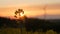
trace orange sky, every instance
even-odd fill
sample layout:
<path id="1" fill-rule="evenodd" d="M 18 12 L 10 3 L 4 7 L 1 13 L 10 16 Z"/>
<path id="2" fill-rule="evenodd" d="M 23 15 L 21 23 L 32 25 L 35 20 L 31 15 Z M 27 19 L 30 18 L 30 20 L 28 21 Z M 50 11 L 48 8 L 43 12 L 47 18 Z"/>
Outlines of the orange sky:
<path id="1" fill-rule="evenodd" d="M 18 8 L 22 8 L 24 10 L 25 14 L 27 17 L 31 17 L 43 16 L 44 19 L 44 17 L 45 11 L 43 10 L 44 6 L 27 6 L 23 7 L 6 7 L 0 8 L 0 16 L 14 16 L 15 9 L 16 11 Z M 60 18 L 59 14 L 60 16 L 60 7 L 59 9 L 60 5 L 59 7 L 57 6 L 53 6 L 55 5 L 51 6 L 49 4 L 46 8 L 46 15 L 48 19 L 48 15 L 54 15 L 53 16 L 54 18 L 55 14 L 57 16 L 58 15 L 57 19 L 59 16 Z M 56 9 L 56 7 L 57 7 L 57 8 Z M 50 17 L 51 17 L 52 16 L 50 16 Z M 43 17 L 41 17 L 41 18 L 42 18 Z"/>
<path id="2" fill-rule="evenodd" d="M 44 18 L 44 14 L 45 14 L 45 12 L 43 8 L 46 6 L 46 18 L 52 18 L 52 17 L 55 18 L 56 17 L 56 18 L 60 18 L 60 0 L 0 0 L 0 16 L 14 16 L 14 12 L 15 12 L 15 10 L 17 10 L 18 8 L 22 8 L 24 10 L 25 14 L 27 17 L 38 17 L 38 16 L 42 18 L 43 17 Z M 53 16 L 52 16 L 53 15 Z M 42 16 L 42 17 L 41 16 Z M 56 16 L 57 16 L 57 17 Z"/>

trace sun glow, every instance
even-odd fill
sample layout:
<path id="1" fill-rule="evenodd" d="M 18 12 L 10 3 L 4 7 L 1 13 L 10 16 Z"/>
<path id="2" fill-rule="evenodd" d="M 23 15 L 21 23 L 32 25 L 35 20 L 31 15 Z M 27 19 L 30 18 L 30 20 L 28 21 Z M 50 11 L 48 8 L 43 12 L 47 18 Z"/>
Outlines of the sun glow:
<path id="1" fill-rule="evenodd" d="M 20 16 L 24 16 L 24 15 L 21 11 Z"/>

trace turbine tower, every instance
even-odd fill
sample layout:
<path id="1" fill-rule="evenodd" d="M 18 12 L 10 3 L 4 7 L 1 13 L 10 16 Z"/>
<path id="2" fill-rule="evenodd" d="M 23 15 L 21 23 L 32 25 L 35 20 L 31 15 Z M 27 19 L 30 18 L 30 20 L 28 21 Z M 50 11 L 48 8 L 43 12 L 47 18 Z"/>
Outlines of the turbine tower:
<path id="1" fill-rule="evenodd" d="M 46 11 L 47 5 L 45 5 L 43 9 L 44 11 L 44 20 L 46 20 Z"/>
<path id="2" fill-rule="evenodd" d="M 23 9 L 19 9 L 15 11 L 15 16 L 13 16 L 19 19 L 16 19 L 16 20 L 18 24 L 18 28 L 19 26 L 21 30 L 20 29 L 21 33 L 22 34 L 23 33 L 22 29 L 23 27 L 23 23 L 25 23 L 25 20 L 24 13 Z M 22 22 L 19 21 L 22 20 Z M 18 15 L 18 16 L 17 17 L 17 15 Z"/>

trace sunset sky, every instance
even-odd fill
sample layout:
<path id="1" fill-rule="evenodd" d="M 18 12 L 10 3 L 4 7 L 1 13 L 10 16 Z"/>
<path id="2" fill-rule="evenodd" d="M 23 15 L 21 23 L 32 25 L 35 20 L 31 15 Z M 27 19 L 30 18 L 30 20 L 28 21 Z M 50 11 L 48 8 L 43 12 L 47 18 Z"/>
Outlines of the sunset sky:
<path id="1" fill-rule="evenodd" d="M 11 17 L 12 16 L 13 18 L 15 10 L 19 9 L 17 8 L 21 8 L 25 11 L 25 15 L 28 17 L 31 17 L 42 18 L 43 20 L 45 12 L 43 8 L 46 7 L 46 19 L 60 19 L 60 0 L 0 0 L 0 16 L 2 16 L 9 17 L 7 16 Z"/>

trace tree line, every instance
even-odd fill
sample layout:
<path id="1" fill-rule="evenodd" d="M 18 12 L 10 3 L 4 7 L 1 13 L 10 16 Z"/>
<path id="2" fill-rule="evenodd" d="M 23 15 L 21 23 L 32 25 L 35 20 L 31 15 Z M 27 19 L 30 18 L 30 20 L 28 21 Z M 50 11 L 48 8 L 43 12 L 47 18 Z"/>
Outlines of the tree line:
<path id="1" fill-rule="evenodd" d="M 25 27 L 27 32 L 32 31 L 34 32 L 39 30 L 40 31 L 45 32 L 49 30 L 52 30 L 58 33 L 60 32 L 60 20 L 54 21 L 47 20 L 34 18 L 26 18 L 24 25 L 24 27 Z M 19 25 L 15 19 L 12 20 L 7 18 L 0 17 L 0 29 L 3 27 L 7 27 L 5 28 L 9 27 L 16 28 L 20 28 L 20 23 L 22 23 L 21 19 Z"/>

